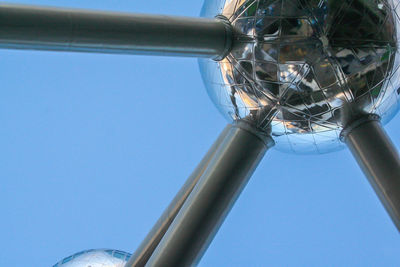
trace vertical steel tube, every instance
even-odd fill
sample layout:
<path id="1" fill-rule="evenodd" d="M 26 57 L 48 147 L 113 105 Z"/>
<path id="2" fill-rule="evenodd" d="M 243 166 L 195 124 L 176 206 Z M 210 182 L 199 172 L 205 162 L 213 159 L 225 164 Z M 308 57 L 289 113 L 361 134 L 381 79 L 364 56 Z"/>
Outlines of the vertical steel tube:
<path id="1" fill-rule="evenodd" d="M 151 267 L 180 266 L 192 266 L 198 262 L 205 251 L 234 203 L 268 148 L 273 145 L 273 141 L 267 136 L 262 136 L 244 122 L 230 126 L 223 139 L 208 164 L 206 169 L 202 175 L 154 252 L 145 266 Z"/>
<path id="2" fill-rule="evenodd" d="M 173 221 L 189 195 L 206 169 L 211 159 L 221 144 L 230 128 L 228 125 L 219 136 L 212 146 L 208 151 L 199 164 L 190 176 L 156 223 L 138 248 L 130 258 L 129 262 L 124 266 L 128 267 L 143 267 L 147 262 Z"/>
<path id="3" fill-rule="evenodd" d="M 0 4 L 0 48 L 49 50 L 130 54 L 157 54 L 202 57 L 209 57 L 221 60 L 229 51 L 233 39 L 231 26 L 227 20 L 220 19 L 193 18 L 156 15 L 146 15 L 96 11 L 44 7 L 9 4 Z"/>
<path id="4" fill-rule="evenodd" d="M 400 158 L 396 149 L 380 123 L 377 116 L 372 115 L 359 119 L 346 128 L 342 134 L 343 139 L 351 151 L 363 171 L 392 219 L 398 230 L 400 231 Z"/>

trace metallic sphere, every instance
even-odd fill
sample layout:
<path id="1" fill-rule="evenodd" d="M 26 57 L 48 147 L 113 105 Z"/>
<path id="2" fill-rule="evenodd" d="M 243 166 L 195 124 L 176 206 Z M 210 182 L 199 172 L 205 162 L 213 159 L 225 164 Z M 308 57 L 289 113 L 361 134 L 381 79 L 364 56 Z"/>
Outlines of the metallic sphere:
<path id="1" fill-rule="evenodd" d="M 73 255 L 65 258 L 59 262 L 52 267 L 124 267 L 126 263 L 131 255 L 128 253 L 116 250 L 104 249 L 102 250 L 89 250 L 80 252 Z"/>
<path id="2" fill-rule="evenodd" d="M 398 40 L 400 33 L 400 0 L 206 0 L 201 15 L 208 17 L 221 15 L 230 21 L 235 31 L 234 48 L 226 58 L 218 62 L 204 59 L 200 60 L 201 72 L 209 94 L 221 113 L 231 120 L 243 119 L 271 134 L 276 143 L 276 148 L 282 151 L 298 153 L 324 153 L 340 149 L 344 146 L 339 139 L 340 133 L 350 120 L 366 114 L 375 114 L 380 116 L 383 123 L 388 122 L 398 110 L 400 91 L 400 60 L 398 46 Z"/>

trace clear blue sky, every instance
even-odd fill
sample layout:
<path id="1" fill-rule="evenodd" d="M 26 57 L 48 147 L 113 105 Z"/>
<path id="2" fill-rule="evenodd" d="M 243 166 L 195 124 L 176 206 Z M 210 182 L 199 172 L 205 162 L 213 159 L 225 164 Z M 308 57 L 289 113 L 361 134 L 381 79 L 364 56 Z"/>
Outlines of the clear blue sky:
<path id="1" fill-rule="evenodd" d="M 135 249 L 201 158 L 226 124 L 209 99 L 203 86 L 195 59 L 176 58 L 0 50 L 1 67 L 0 114 L 0 211 L 0 266 L 50 266 L 62 258 L 78 251 L 91 248 L 114 248 L 131 252 Z M 348 151 L 316 156 L 300 156 L 285 154 L 272 150 L 267 154 L 202 260 L 199 266 L 400 266 L 400 236 L 361 172 Z M 125 0 L 111 1 L 46 0 L 25 1 L 19 3 L 28 3 L 136 12 L 197 16 L 202 4 L 202 0 L 144 1 Z M 386 128 L 396 145 L 400 147 L 400 117 L 396 117 Z"/>

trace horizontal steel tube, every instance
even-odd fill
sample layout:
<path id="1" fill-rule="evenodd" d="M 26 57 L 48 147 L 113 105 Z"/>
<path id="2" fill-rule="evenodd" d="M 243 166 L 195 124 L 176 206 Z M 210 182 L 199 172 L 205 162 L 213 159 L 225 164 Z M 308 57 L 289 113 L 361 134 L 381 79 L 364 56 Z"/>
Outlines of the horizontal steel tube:
<path id="1" fill-rule="evenodd" d="M 344 139 L 345 142 L 349 148 L 377 194 L 379 198 L 388 212 L 400 232 L 400 158 L 398 152 L 378 120 L 374 119 L 367 119 L 363 118 L 348 129 Z"/>
<path id="2" fill-rule="evenodd" d="M 225 218 L 266 151 L 272 145 L 271 141 L 267 142 L 254 132 L 239 124 L 231 126 L 215 153 L 211 158 L 206 169 L 200 178 L 158 246 L 145 266 L 158 267 L 172 266 L 176 267 L 196 265 L 207 248 Z"/>
<path id="3" fill-rule="evenodd" d="M 129 267 L 143 267 L 147 262 L 154 251 L 165 234 L 178 213 L 191 192 L 206 169 L 211 159 L 214 155 L 230 128 L 228 125 L 217 139 L 190 176 L 167 208 L 140 245 L 130 258 L 129 262 L 124 266 Z"/>
<path id="4" fill-rule="evenodd" d="M 153 54 L 201 57 L 209 57 L 219 59 L 223 58 L 229 50 L 232 40 L 230 24 L 223 19 L 214 19 L 179 17 L 156 15 L 146 15 L 54 8 L 7 4 L 0 4 L 0 48 L 49 50 L 131 54 Z"/>

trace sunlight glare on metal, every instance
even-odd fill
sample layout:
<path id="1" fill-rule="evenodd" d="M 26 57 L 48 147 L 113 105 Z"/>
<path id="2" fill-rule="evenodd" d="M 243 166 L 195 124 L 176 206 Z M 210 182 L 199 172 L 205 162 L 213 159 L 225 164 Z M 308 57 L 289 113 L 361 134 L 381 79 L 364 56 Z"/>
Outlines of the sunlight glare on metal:
<path id="1" fill-rule="evenodd" d="M 340 132 L 355 118 L 365 114 L 375 114 L 380 116 L 383 124 L 391 120 L 398 110 L 400 81 L 398 40 L 400 32 L 399 10 L 399 0 L 359 0 L 355 1 L 329 0 L 308 1 L 300 0 L 206 0 L 201 15 L 210 18 L 218 15 L 226 17 L 232 24 L 236 32 L 234 47 L 226 58 L 218 62 L 200 58 L 200 66 L 203 79 L 212 100 L 222 114 L 230 121 L 244 119 L 271 134 L 276 144 L 275 148 L 282 151 L 301 154 L 314 153 L 325 153 L 341 149 L 346 146 L 339 140 Z"/>
<path id="2" fill-rule="evenodd" d="M 52 266 L 54 267 L 124 267 L 129 258 L 131 254 L 121 251 L 117 250 L 105 249 L 98 249 L 96 250 L 88 250 L 77 253 L 65 258 L 59 262 Z"/>

